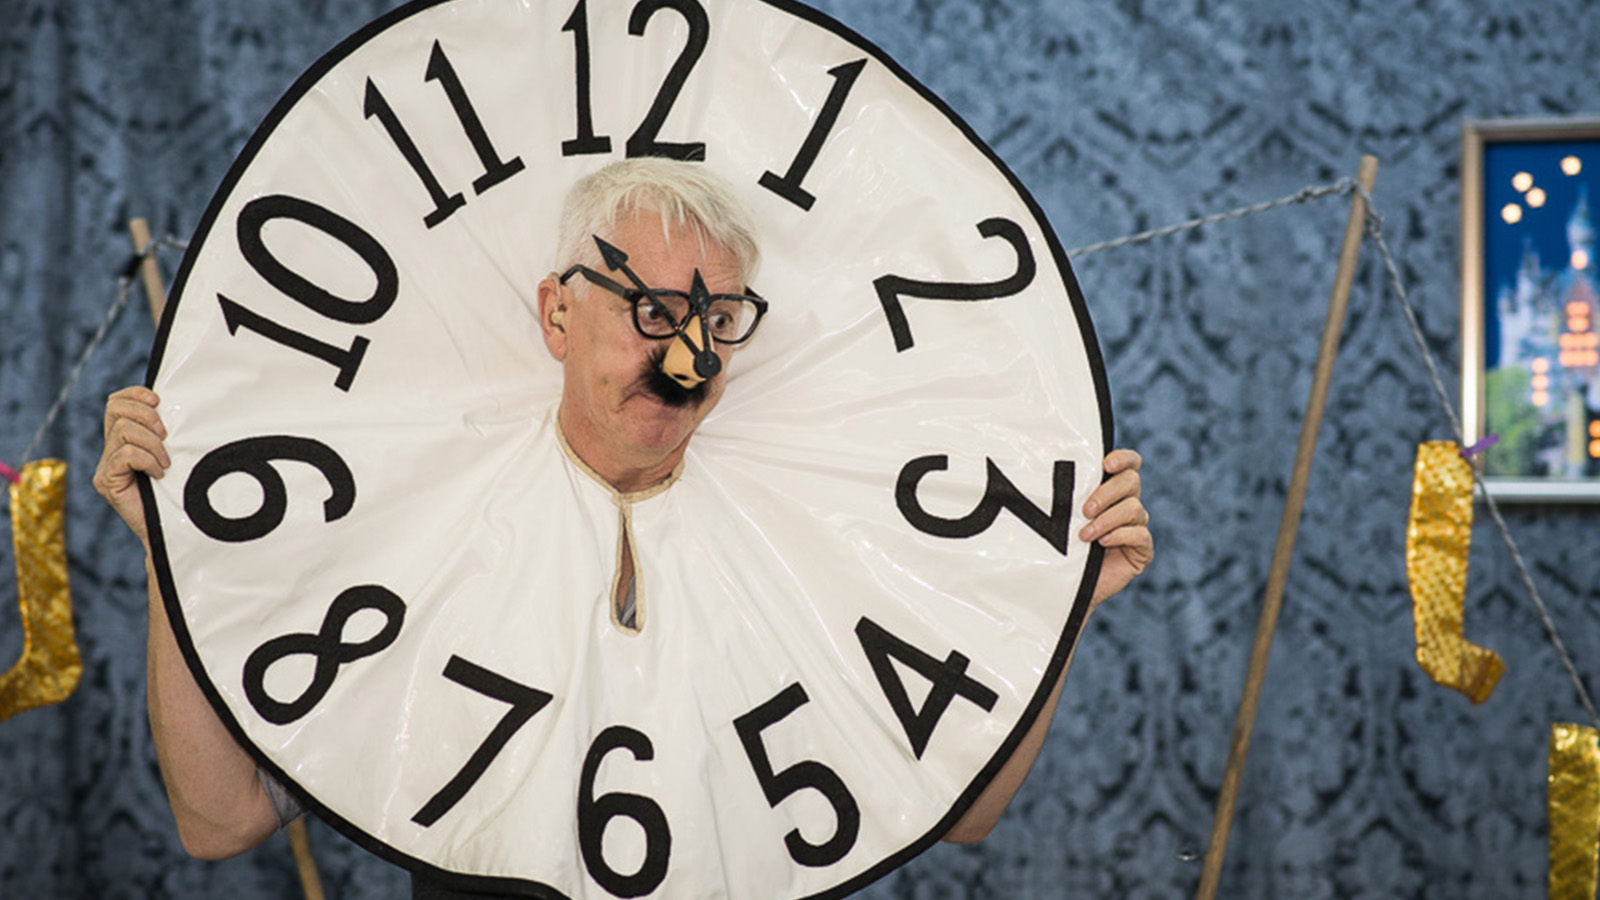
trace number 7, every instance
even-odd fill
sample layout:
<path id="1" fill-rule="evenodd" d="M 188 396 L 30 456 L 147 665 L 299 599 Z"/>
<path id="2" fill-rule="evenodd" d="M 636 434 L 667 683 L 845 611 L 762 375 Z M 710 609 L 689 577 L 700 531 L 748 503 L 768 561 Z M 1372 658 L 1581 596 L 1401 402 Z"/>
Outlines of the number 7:
<path id="1" fill-rule="evenodd" d="M 465 766 L 412 817 L 412 821 L 425 827 L 430 826 L 456 805 L 479 779 L 515 733 L 550 702 L 554 695 L 518 683 L 453 654 L 442 673 L 446 678 L 487 696 L 509 703 L 511 707 L 469 759 Z"/>

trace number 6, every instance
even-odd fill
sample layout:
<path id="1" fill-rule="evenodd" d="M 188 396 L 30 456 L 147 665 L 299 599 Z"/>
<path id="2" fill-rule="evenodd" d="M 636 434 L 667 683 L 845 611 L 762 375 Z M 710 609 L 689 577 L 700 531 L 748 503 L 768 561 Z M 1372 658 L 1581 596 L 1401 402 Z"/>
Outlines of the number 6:
<path id="1" fill-rule="evenodd" d="M 646 734 L 624 726 L 613 726 L 602 732 L 591 746 L 585 760 L 580 780 L 577 815 L 580 847 L 589 874 L 606 890 L 617 897 L 639 897 L 653 892 L 666 877 L 671 847 L 671 834 L 664 812 L 657 803 L 645 796 L 616 791 L 595 797 L 593 793 L 601 761 L 612 749 L 628 749 L 638 761 L 650 761 L 653 757 L 653 747 Z M 617 817 L 631 818 L 643 828 L 646 841 L 645 858 L 638 872 L 626 876 L 609 867 L 603 855 L 603 834 L 611 820 Z"/>

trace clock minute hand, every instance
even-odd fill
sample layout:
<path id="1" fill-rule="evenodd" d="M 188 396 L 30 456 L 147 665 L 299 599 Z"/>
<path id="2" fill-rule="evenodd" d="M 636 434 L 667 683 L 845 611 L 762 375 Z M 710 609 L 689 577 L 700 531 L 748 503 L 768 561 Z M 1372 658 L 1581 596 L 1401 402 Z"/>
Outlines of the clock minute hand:
<path id="1" fill-rule="evenodd" d="M 694 354 L 694 367 L 697 374 L 704 378 L 714 377 L 720 370 L 721 362 L 714 350 L 707 320 L 707 314 L 710 303 L 710 293 L 703 280 L 700 272 L 697 268 L 694 272 L 692 285 L 688 300 L 690 309 L 689 317 L 699 322 L 700 328 L 700 346 L 696 349 L 683 333 L 687 325 L 687 321 L 679 325 L 676 331 L 678 337 L 688 343 Z"/>
<path id="2" fill-rule="evenodd" d="M 697 347 L 685 332 L 686 322 L 673 322 L 675 338 L 682 341 L 694 356 L 694 370 L 702 378 L 711 378 L 720 371 L 721 361 L 712 348 L 711 339 L 704 315 L 710 299 L 709 293 L 697 268 L 690 297 L 688 318 L 700 318 L 701 345 Z M 605 264 L 610 270 L 622 272 L 636 289 L 650 297 L 663 310 L 668 308 L 660 301 L 656 291 L 640 279 L 627 264 L 628 254 L 597 235 L 592 235 Z"/>

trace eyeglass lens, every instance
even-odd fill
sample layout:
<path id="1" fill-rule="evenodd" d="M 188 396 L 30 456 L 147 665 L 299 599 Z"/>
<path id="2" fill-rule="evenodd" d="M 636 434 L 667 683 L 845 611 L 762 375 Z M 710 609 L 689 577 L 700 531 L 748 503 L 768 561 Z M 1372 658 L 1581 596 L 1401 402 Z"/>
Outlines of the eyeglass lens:
<path id="1" fill-rule="evenodd" d="M 630 292 L 629 299 L 634 301 L 634 317 L 641 332 L 652 337 L 670 337 L 678 325 L 686 321 L 691 314 L 688 296 L 681 291 L 654 291 L 655 301 L 646 295 Z M 757 319 L 756 306 L 746 298 L 724 295 L 715 295 L 707 307 L 703 320 L 715 340 L 723 342 L 737 342 L 749 336 Z"/>

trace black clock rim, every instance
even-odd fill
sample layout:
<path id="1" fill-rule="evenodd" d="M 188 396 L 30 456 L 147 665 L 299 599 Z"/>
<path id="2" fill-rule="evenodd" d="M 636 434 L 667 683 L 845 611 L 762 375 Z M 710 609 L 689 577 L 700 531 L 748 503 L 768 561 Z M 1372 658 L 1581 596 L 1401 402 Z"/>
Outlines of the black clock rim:
<path id="1" fill-rule="evenodd" d="M 375 856 L 452 889 L 485 891 L 555 900 L 571 900 L 553 886 L 529 879 L 462 874 L 441 869 L 385 843 L 332 811 L 305 790 L 249 738 L 206 673 L 187 628 L 171 570 L 153 487 L 147 476 L 137 476 L 159 591 L 175 640 L 200 689 L 232 736 L 260 766 L 288 789 L 300 803 L 334 829 Z M 1102 457 L 1114 446 L 1112 405 L 1103 357 L 1078 281 L 1056 233 L 1034 196 L 981 136 L 941 98 L 873 42 L 826 13 L 794 0 L 743 0 L 762 3 L 826 29 L 870 55 L 941 114 L 1001 173 L 1038 223 L 1066 287 L 1090 368 L 1101 419 Z M 152 388 L 159 373 L 169 335 L 195 260 L 236 185 L 284 117 L 333 67 L 395 24 L 437 6 L 458 0 L 411 0 L 363 25 L 320 56 L 280 97 L 235 158 L 205 210 L 177 270 L 155 337 L 144 383 Z M 1042 711 L 1074 648 L 1088 613 L 1105 550 L 1098 544 L 1092 544 L 1072 610 L 1038 688 L 1000 748 L 930 831 L 851 878 L 816 893 L 785 900 L 836 900 L 859 890 L 904 865 L 940 841 L 963 816 L 1007 762 Z"/>

